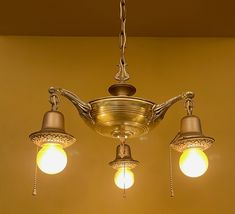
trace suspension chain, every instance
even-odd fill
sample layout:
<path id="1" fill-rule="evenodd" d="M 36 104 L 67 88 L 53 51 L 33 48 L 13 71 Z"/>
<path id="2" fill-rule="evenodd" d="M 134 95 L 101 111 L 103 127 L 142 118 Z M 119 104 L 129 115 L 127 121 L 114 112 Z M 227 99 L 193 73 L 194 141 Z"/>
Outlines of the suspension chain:
<path id="1" fill-rule="evenodd" d="M 51 108 L 52 111 L 57 111 L 58 109 L 58 107 L 60 100 L 59 96 L 55 93 L 50 93 L 49 100 L 50 103 L 52 107 Z"/>
<path id="2" fill-rule="evenodd" d="M 121 28 L 120 37 L 119 35 L 120 41 L 120 55 L 119 68 L 119 72 L 115 75 L 115 79 L 121 83 L 123 83 L 129 79 L 129 75 L 126 70 L 127 63 L 126 62 L 125 55 L 126 41 L 127 43 L 126 34 L 126 1 L 124 0 L 120 0 L 120 12 Z"/>
<path id="3" fill-rule="evenodd" d="M 189 116 L 192 115 L 193 107 L 193 100 L 190 98 L 189 98 L 185 100 L 185 108 L 187 112 L 188 117 Z"/>

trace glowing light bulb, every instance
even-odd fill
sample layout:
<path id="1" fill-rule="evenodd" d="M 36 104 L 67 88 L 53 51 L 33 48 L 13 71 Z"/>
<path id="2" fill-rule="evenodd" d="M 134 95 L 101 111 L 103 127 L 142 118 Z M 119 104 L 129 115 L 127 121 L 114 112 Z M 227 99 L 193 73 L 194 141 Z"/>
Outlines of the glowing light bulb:
<path id="1" fill-rule="evenodd" d="M 208 159 L 205 153 L 199 148 L 188 148 L 190 149 L 186 149 L 182 154 L 179 161 L 179 165 L 181 170 L 186 176 L 193 177 L 198 177 L 202 175 L 207 171 L 208 167 Z"/>
<path id="2" fill-rule="evenodd" d="M 117 187 L 119 187 L 121 189 L 127 189 L 131 187 L 134 183 L 134 174 L 129 168 L 125 167 L 120 167 L 122 168 L 119 168 L 117 172 L 116 172 L 114 177 L 114 181 Z"/>
<path id="3" fill-rule="evenodd" d="M 37 164 L 41 171 L 42 171 L 47 174 L 56 174 L 60 172 L 64 169 L 67 164 L 67 157 L 66 153 L 63 149 L 63 148 L 60 144 L 48 143 L 43 145 L 42 149 L 38 152 L 37 157 Z"/>

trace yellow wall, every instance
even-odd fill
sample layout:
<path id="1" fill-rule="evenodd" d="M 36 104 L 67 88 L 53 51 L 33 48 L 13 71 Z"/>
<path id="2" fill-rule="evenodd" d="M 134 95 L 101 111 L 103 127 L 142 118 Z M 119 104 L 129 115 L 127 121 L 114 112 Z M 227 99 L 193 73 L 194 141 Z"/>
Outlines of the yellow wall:
<path id="1" fill-rule="evenodd" d="M 66 100 L 62 99 L 60 110 L 65 114 L 67 131 L 72 134 L 78 139 L 78 143 L 67 150 L 69 162 L 64 172 L 55 176 L 50 176 L 39 173 L 39 186 L 37 199 L 31 196 L 36 148 L 27 139 L 28 134 L 40 128 L 43 113 L 50 108 L 47 99 L 47 88 L 51 86 L 63 87 L 73 91 L 86 101 L 108 95 L 107 90 L 108 86 L 114 83 L 113 76 L 118 69 L 116 65 L 119 59 L 118 44 L 118 38 L 65 38 L 43 37 L 0 37 L 0 94 L 1 98 L 0 113 L 1 146 L 0 167 L 0 213 L 5 214 L 28 213 L 39 214 L 73 214 L 77 213 L 90 214 L 117 214 L 121 213 L 136 214 L 172 213 L 177 214 L 206 214 L 210 213 L 219 214 L 230 214 L 235 213 L 234 203 L 235 187 L 234 183 L 235 177 L 234 167 L 235 159 L 234 153 L 235 145 L 235 115 L 234 111 L 235 99 L 235 39 L 221 38 L 129 38 L 127 52 L 128 70 L 131 76 L 131 83 L 137 87 L 137 96 L 147 98 L 158 103 L 162 102 L 186 90 L 192 90 L 196 93 L 194 113 L 201 117 L 204 133 L 217 139 L 215 145 L 206 152 L 209 158 L 209 170 L 204 176 L 198 179 L 190 179 L 183 176 L 180 172 L 177 163 L 179 155 L 174 152 L 174 181 L 176 196 L 173 200 L 169 198 L 169 189 L 168 144 L 179 129 L 179 120 L 184 114 L 183 102 L 176 104 L 167 114 L 164 120 L 151 134 L 140 139 L 130 140 L 134 158 L 141 162 L 141 166 L 135 169 L 136 182 L 133 188 L 127 191 L 127 199 L 122 199 L 122 193 L 113 185 L 113 176 L 114 172 L 107 164 L 115 155 L 115 141 L 98 135 L 88 128 L 79 117 L 73 106 Z"/>

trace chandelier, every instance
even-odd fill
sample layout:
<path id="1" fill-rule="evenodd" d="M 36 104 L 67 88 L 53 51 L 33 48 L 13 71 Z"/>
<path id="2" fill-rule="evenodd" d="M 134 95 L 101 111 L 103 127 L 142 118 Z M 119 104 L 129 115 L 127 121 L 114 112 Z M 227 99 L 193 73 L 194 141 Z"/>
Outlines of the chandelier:
<path id="1" fill-rule="evenodd" d="M 172 98 L 161 104 L 157 104 L 151 101 L 141 98 L 135 97 L 136 89 L 133 85 L 127 83 L 130 77 L 126 69 L 127 65 L 125 57 L 126 39 L 126 13 L 125 0 L 120 0 L 120 17 L 121 21 L 120 44 L 120 53 L 119 70 L 115 76 L 117 83 L 110 86 L 108 90 L 111 96 L 96 99 L 86 103 L 73 93 L 65 89 L 53 87 L 49 88 L 49 101 L 51 105 L 51 110 L 45 113 L 42 124 L 41 130 L 30 134 L 29 138 L 40 149 L 37 154 L 36 160 L 35 179 L 33 195 L 36 195 L 36 176 L 38 168 L 45 173 L 50 174 L 56 174 L 62 171 L 66 167 L 67 161 L 67 156 L 64 149 L 77 141 L 73 136 L 64 131 L 64 117 L 62 113 L 58 111 L 59 102 L 61 97 L 67 98 L 77 109 L 81 117 L 87 125 L 101 135 L 119 140 L 120 142 L 116 149 L 116 158 L 108 164 L 116 170 L 114 181 L 117 187 L 124 190 L 124 192 L 134 184 L 134 175 L 132 170 L 140 163 L 132 158 L 130 146 L 126 143 L 129 138 L 136 138 L 149 133 L 154 127 L 160 123 L 168 109 L 174 104 L 179 101 L 184 101 L 186 112 L 186 116 L 181 119 L 181 124 L 179 132 L 169 145 L 170 151 L 170 161 L 171 159 L 171 148 L 182 153 L 179 162 L 180 169 L 186 176 L 193 177 L 198 177 L 202 175 L 207 171 L 208 165 L 208 159 L 204 151 L 210 147 L 215 139 L 203 135 L 199 118 L 192 114 L 194 93 L 192 92 L 186 92 Z M 172 173 L 171 160 L 170 162 L 170 170 L 171 196 L 173 196 Z"/>

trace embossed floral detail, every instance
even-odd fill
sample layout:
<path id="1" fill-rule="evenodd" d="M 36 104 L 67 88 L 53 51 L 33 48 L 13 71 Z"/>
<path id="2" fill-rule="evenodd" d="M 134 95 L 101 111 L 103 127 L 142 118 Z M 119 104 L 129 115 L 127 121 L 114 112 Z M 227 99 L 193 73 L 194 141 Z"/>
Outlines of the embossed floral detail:
<path id="1" fill-rule="evenodd" d="M 213 144 L 214 140 L 213 138 L 205 137 L 196 137 L 192 138 L 187 138 L 179 139 L 174 142 L 171 145 L 170 143 L 170 147 L 174 149 L 179 152 L 183 152 L 185 149 L 192 148 L 202 148 L 200 149 L 205 150 L 207 149 Z"/>
<path id="2" fill-rule="evenodd" d="M 65 133 L 47 132 L 41 133 L 43 132 L 39 132 L 32 134 L 30 137 L 31 141 L 36 144 L 36 145 L 41 146 L 46 143 L 54 143 L 61 144 L 64 148 L 69 146 L 75 142 L 76 142 L 76 139 L 71 135 Z"/>

